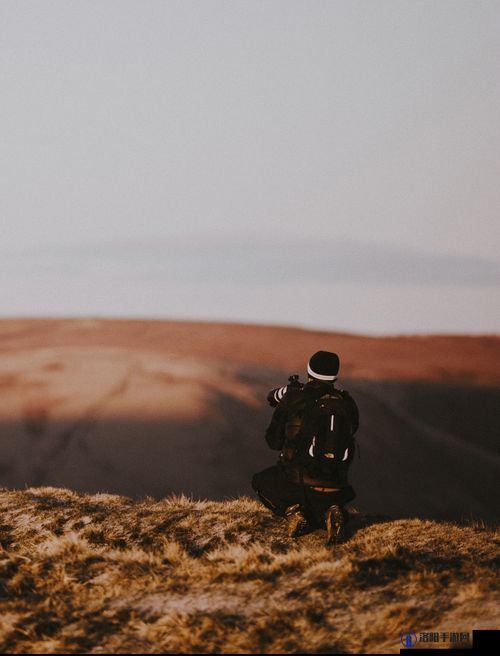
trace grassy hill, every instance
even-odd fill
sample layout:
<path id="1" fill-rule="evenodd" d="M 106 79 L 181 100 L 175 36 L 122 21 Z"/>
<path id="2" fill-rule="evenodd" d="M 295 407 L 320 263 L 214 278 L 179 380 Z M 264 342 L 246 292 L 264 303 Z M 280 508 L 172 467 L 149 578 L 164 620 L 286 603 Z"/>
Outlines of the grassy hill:
<path id="1" fill-rule="evenodd" d="M 428 646 L 471 646 L 465 642 L 451 643 L 449 634 L 484 629 L 500 629 L 499 589 L 500 531 L 475 522 L 470 525 L 365 515 L 351 509 L 348 539 L 342 546 L 324 548 L 325 531 L 319 530 L 292 541 L 286 536 L 285 523 L 248 497 L 222 502 L 195 502 L 184 497 L 139 501 L 113 495 L 78 495 L 68 490 L 48 487 L 18 491 L 0 490 L 0 651 L 15 653 L 399 653 L 402 633 L 446 632 L 448 641 Z"/>

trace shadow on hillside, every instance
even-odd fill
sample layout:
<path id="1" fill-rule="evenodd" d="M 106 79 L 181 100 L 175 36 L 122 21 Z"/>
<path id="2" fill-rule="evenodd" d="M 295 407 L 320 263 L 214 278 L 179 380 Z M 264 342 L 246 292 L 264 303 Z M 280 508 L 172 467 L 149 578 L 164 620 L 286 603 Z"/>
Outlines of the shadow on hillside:
<path id="1" fill-rule="evenodd" d="M 391 522 L 393 518 L 387 515 L 371 515 L 364 513 L 355 513 L 351 512 L 349 515 L 349 520 L 346 525 L 346 534 L 350 537 L 359 531 L 374 525 L 389 522 Z"/>
<path id="2" fill-rule="evenodd" d="M 418 517 L 422 519 L 463 521 L 472 515 L 490 523 L 497 523 L 500 518 L 497 501 L 500 476 L 500 445 L 498 439 L 498 431 L 500 424 L 500 389 L 475 386 L 357 380 L 344 380 L 342 386 L 349 390 L 359 406 L 360 414 L 360 428 L 356 436 L 361 449 L 361 459 L 356 458 L 351 466 L 350 481 L 358 495 L 353 505 L 359 504 L 367 513 L 388 513 L 395 519 Z"/>
<path id="3" fill-rule="evenodd" d="M 146 422 L 93 420 L 72 422 L 55 422 L 45 415 L 26 417 L 24 422 L 1 422 L 0 427 L 0 485 L 13 489 L 44 486 L 63 487 L 82 493 L 108 492 L 137 499 L 149 496 L 159 499 L 182 493 L 189 497 L 219 501 L 244 495 L 255 498 L 250 482 L 253 474 L 276 463 L 279 454 L 266 446 L 264 434 L 273 410 L 264 403 L 256 407 L 222 394 L 217 397 L 211 418 L 197 421 Z M 358 495 L 352 506 L 363 510 L 356 523 L 373 521 L 372 517 L 413 518 L 464 521 L 473 516 L 490 524 L 498 523 L 498 483 L 500 476 L 498 429 L 500 422 L 500 390 L 491 388 L 356 380 L 343 380 L 339 386 L 348 389 L 359 405 L 361 420 L 357 440 L 361 448 L 361 459 L 355 458 L 350 471 L 351 482 Z M 264 390 L 271 386 L 259 379 L 259 398 L 264 398 Z M 274 373 L 273 380 L 286 380 L 285 374 Z"/>
<path id="4" fill-rule="evenodd" d="M 184 494 L 193 499 L 221 501 L 241 495 L 254 495 L 250 483 L 255 472 L 270 465 L 268 448 L 263 441 L 252 445 L 253 449 L 242 454 L 240 441 L 251 442 L 251 437 L 222 422 L 122 422 L 98 421 L 89 426 L 80 426 L 75 431 L 63 423 L 51 423 L 37 435 L 30 434 L 21 422 L 0 422 L 0 485 L 10 489 L 21 489 L 46 486 L 67 488 L 76 492 L 93 494 L 102 492 L 121 495 L 135 499 L 150 497 L 157 499 Z"/>

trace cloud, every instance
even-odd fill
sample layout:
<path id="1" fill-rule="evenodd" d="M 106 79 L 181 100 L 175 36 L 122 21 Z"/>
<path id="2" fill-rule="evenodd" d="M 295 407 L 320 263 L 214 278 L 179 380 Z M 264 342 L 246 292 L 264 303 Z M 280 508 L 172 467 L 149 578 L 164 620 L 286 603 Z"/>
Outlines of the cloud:
<path id="1" fill-rule="evenodd" d="M 156 241 L 116 242 L 78 247 L 56 248 L 13 254 L 5 254 L 0 265 L 0 274 L 26 277 L 50 275 L 67 276 L 103 276 L 133 281 L 229 282 L 271 285 L 281 282 L 313 282 L 372 285 L 426 285 L 491 286 L 500 284 L 500 262 L 469 256 L 422 252 L 417 250 L 350 240 L 280 238 L 273 236 L 269 240 L 215 235 L 211 234 L 166 238 Z"/>

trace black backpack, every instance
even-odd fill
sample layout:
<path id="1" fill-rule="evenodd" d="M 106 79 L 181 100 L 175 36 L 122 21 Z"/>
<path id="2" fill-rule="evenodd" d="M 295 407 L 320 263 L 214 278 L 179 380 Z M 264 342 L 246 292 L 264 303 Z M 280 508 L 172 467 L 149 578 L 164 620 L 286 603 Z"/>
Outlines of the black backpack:
<path id="1" fill-rule="evenodd" d="M 331 473 L 339 468 L 348 467 L 354 456 L 355 444 L 351 422 L 346 402 L 342 399 L 342 390 L 332 390 L 332 392 L 315 399 L 308 401 L 302 411 L 301 423 L 296 443 L 297 453 L 300 464 L 307 470 L 310 476 L 320 478 L 328 478 Z"/>

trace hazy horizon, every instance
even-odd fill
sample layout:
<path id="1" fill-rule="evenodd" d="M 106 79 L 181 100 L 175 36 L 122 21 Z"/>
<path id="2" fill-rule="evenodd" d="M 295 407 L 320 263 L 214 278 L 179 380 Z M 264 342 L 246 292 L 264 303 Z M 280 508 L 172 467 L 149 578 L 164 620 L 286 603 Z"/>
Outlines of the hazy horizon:
<path id="1" fill-rule="evenodd" d="M 499 333 L 497 299 L 500 286 L 500 264 L 495 260 L 466 256 L 431 253 L 410 248 L 401 249 L 351 240 L 269 240 L 206 234 L 195 239 L 181 235 L 169 239 L 128 241 L 87 244 L 65 248 L 53 247 L 4 253 L 0 263 L 0 276 L 5 283 L 0 290 L 0 303 L 3 317 L 31 316 L 165 319 L 222 321 L 297 326 L 307 328 L 373 334 L 428 333 Z"/>

